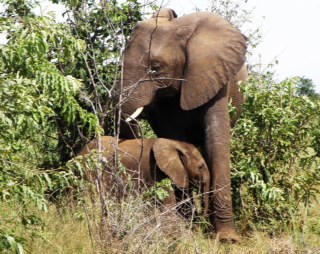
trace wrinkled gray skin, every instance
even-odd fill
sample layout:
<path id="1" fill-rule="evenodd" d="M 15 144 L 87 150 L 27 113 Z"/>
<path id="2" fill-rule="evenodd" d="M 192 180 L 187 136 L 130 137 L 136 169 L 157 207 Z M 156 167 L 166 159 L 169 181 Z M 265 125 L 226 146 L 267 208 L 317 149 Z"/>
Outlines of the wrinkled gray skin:
<path id="1" fill-rule="evenodd" d="M 242 105 L 245 101 L 244 95 L 243 94 L 240 90 L 240 84 L 243 82 L 248 80 L 248 73 L 247 66 L 245 63 L 240 70 L 236 75 L 235 78 L 235 82 L 230 82 L 229 87 L 229 98 L 231 101 L 236 110 L 235 115 L 232 117 L 231 122 L 231 127 L 235 127 L 236 122 L 240 115 L 242 110 Z"/>
<path id="2" fill-rule="evenodd" d="M 210 174 L 206 164 L 200 152 L 191 144 L 183 142 L 160 138 L 158 139 L 142 139 L 120 140 L 118 145 L 115 138 L 110 136 L 104 136 L 99 140 L 93 140 L 86 145 L 79 154 L 83 156 L 90 153 L 94 149 L 100 149 L 112 165 L 116 151 L 118 157 L 131 175 L 133 180 L 137 182 L 137 186 L 151 186 L 160 181 L 166 178 L 170 178 L 176 187 L 176 193 L 178 199 L 182 199 L 182 194 L 186 192 L 188 195 L 192 195 L 192 190 L 199 187 L 202 191 L 203 195 L 203 212 L 206 217 L 208 211 L 210 183 Z M 110 180 L 110 175 L 109 177 L 107 169 L 104 173 L 103 180 L 106 184 L 113 184 Z M 170 205 L 176 202 L 175 196 L 171 194 L 169 202 L 167 199 L 166 204 Z"/>
<path id="3" fill-rule="evenodd" d="M 244 100 L 237 88 L 237 78 L 247 76 L 245 64 L 246 38 L 227 21 L 218 15 L 211 13 L 199 12 L 177 18 L 173 10 L 169 9 L 161 9 L 158 13 L 154 14 L 152 18 L 139 22 L 132 32 L 130 40 L 124 52 L 123 73 L 123 79 L 117 90 L 121 92 L 119 107 L 122 112 L 120 126 L 120 137 L 133 138 L 139 135 L 135 128 L 133 119 L 129 124 L 125 119 L 130 120 L 130 116 L 139 108 L 143 107 L 143 114 L 148 121 L 158 137 L 184 141 L 200 146 L 204 154 L 211 176 L 211 190 L 213 194 L 210 200 L 210 219 L 221 241 L 237 242 L 239 238 L 235 230 L 232 207 L 230 169 L 230 119 L 228 111 L 228 96 L 235 98 L 240 95 L 239 101 Z"/>

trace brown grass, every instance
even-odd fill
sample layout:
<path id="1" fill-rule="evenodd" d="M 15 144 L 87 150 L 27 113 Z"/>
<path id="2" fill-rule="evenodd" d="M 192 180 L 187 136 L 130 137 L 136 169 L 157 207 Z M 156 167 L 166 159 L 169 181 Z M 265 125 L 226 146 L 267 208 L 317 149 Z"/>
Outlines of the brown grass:
<path id="1" fill-rule="evenodd" d="M 140 196 L 131 196 L 125 198 L 119 203 L 111 199 L 107 200 L 108 208 L 108 216 L 105 220 L 101 220 L 101 210 L 98 204 L 92 205 L 91 201 L 83 202 L 83 206 L 75 210 L 67 209 L 61 214 L 53 205 L 43 219 L 47 225 L 40 237 L 30 238 L 27 245 L 31 253 L 62 253 L 66 254 L 71 253 L 153 253 L 210 254 L 214 253 L 245 254 L 265 253 L 267 254 L 320 253 L 320 230 L 319 205 L 315 203 L 314 208 L 306 218 L 305 225 L 302 231 L 293 231 L 287 230 L 279 236 L 273 237 L 263 232 L 255 231 L 246 236 L 242 236 L 242 241 L 238 244 L 222 244 L 216 241 L 213 234 L 205 235 L 199 225 L 193 225 L 176 214 L 173 209 L 155 207 L 151 200 L 146 200 Z M 85 213 L 83 207 L 87 208 Z"/>

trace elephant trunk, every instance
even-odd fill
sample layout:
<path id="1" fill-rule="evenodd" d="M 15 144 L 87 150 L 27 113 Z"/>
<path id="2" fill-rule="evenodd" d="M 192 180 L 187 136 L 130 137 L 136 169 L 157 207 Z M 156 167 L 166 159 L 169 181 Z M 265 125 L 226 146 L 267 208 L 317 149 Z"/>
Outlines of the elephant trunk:
<path id="1" fill-rule="evenodd" d="M 210 190 L 210 181 L 208 180 L 209 181 L 205 182 L 203 189 L 203 206 L 204 204 L 203 211 L 203 215 L 206 219 L 208 217 L 209 207 Z"/>
<path id="2" fill-rule="evenodd" d="M 140 74 L 133 70 L 127 68 L 123 75 L 123 84 L 121 88 L 117 92 L 118 105 L 118 109 L 121 113 L 116 115 L 121 118 L 116 122 L 120 124 L 119 133 L 120 138 L 129 139 L 136 138 L 140 136 L 139 127 L 137 123 L 134 119 L 143 111 L 143 107 L 149 104 L 153 100 L 154 94 L 154 88 L 152 87 L 150 82 L 146 82 L 138 78 L 139 75 Z"/>
<path id="3" fill-rule="evenodd" d="M 137 55 L 136 52 L 141 52 L 139 48 L 135 49 L 131 48 L 139 45 L 131 45 L 128 47 L 132 50 L 125 50 L 123 57 L 123 63 L 122 82 L 120 90 L 121 94 L 122 95 L 118 97 L 123 101 L 119 101 L 123 114 L 126 120 L 135 113 L 138 108 L 143 107 L 151 103 L 155 94 L 155 88 L 154 83 L 151 78 L 148 74 L 148 60 L 144 58 L 141 58 L 141 55 Z M 138 59 L 140 59 L 138 64 Z"/>
<path id="4" fill-rule="evenodd" d="M 139 128 L 136 122 L 134 121 L 129 122 L 125 120 L 132 115 L 135 110 L 135 105 L 131 105 L 130 103 L 124 103 L 120 101 L 119 101 L 117 110 L 116 119 L 116 126 L 117 124 L 116 130 L 119 130 L 119 137 L 125 139 L 131 139 L 136 138 L 140 136 L 139 133 L 140 133 Z"/>
<path id="5" fill-rule="evenodd" d="M 132 120 L 138 116 L 142 111 L 144 106 L 148 105 L 153 101 L 155 94 L 155 89 L 150 81 L 139 80 L 134 83 L 127 80 L 124 82 L 122 91 L 119 93 L 118 97 L 119 101 L 118 104 L 121 108 L 122 114 L 125 120 L 128 121 Z"/>

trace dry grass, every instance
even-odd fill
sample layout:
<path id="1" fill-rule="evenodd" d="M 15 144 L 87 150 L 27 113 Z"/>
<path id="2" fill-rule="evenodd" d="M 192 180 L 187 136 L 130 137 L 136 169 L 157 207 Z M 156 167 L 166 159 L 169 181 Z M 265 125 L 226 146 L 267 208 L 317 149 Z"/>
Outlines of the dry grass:
<path id="1" fill-rule="evenodd" d="M 193 224 L 178 215 L 173 207 L 165 207 L 157 205 L 155 199 L 139 194 L 127 185 L 124 186 L 102 196 L 97 195 L 97 199 L 91 199 L 85 194 L 76 208 L 66 205 L 59 209 L 52 205 L 47 213 L 34 212 L 43 219 L 46 226 L 39 230 L 37 235 L 25 233 L 29 230 L 22 228 L 17 231 L 26 238 L 26 249 L 29 253 L 64 254 L 100 254 L 144 253 L 149 254 L 153 253 L 204 254 L 281 254 L 304 253 L 313 254 L 320 253 L 320 205 L 314 202 L 314 208 L 308 211 L 310 215 L 298 218 L 300 224 L 302 220 L 305 227 L 294 230 L 284 229 L 281 235 L 271 236 L 264 232 L 255 231 L 243 236 L 240 244 L 223 244 L 217 241 L 214 234 L 204 234 L 202 230 L 206 223 Z M 3 210 L 0 205 L 0 214 L 5 218 L 14 208 Z M 106 204 L 105 209 L 101 208 L 102 204 Z M 108 216 L 103 216 L 104 212 Z"/>
<path id="2" fill-rule="evenodd" d="M 28 244 L 30 253 L 65 253 L 113 253 L 164 253 L 203 254 L 210 253 L 247 254 L 264 253 L 268 254 L 315 253 L 320 253 L 320 230 L 319 205 L 315 205 L 312 216 L 307 217 L 303 231 L 285 232 L 281 236 L 273 237 L 263 232 L 253 232 L 248 236 L 243 236 L 240 244 L 233 245 L 220 243 L 215 240 L 214 235 L 205 235 L 200 229 L 199 225 L 195 226 L 181 218 L 174 212 L 169 209 L 161 208 L 155 208 L 152 203 L 145 200 L 140 196 L 132 196 L 124 199 L 119 203 L 108 199 L 108 216 L 105 220 L 101 220 L 99 204 L 92 206 L 90 202 L 86 202 L 86 214 L 82 207 L 75 211 L 68 210 L 62 213 L 58 213 L 56 208 L 52 207 L 43 219 L 47 225 L 40 237 L 29 239 Z"/>
<path id="3" fill-rule="evenodd" d="M 40 237 L 33 237 L 30 239 L 28 239 L 27 248 L 31 253 L 44 253 L 48 254 L 67 253 L 99 253 L 93 251 L 94 249 L 91 243 L 89 233 L 87 227 L 87 223 L 85 220 L 77 219 L 69 212 L 66 212 L 62 214 L 58 213 L 57 209 L 52 206 L 43 218 L 46 224 L 46 226 L 42 232 L 39 232 Z"/>

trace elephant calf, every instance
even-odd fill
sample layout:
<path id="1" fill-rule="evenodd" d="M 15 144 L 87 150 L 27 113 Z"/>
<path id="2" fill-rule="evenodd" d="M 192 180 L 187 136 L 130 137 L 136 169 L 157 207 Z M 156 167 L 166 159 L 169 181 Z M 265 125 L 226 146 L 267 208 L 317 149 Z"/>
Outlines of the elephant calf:
<path id="1" fill-rule="evenodd" d="M 188 143 L 161 138 L 157 139 L 140 139 L 120 140 L 117 145 L 115 138 L 110 136 L 102 136 L 99 142 L 95 140 L 88 143 L 78 155 L 85 155 L 98 148 L 98 146 L 110 163 L 114 160 L 115 151 L 119 155 L 120 161 L 126 168 L 134 181 L 144 185 L 151 186 L 165 178 L 170 178 L 176 188 L 176 194 L 182 191 L 188 192 L 199 185 L 202 187 L 203 195 L 204 214 L 206 215 L 208 210 L 209 197 L 210 177 L 209 171 L 205 162 L 199 151 L 192 145 Z M 108 175 L 106 181 L 108 182 Z M 105 180 L 105 176 L 102 178 Z M 176 198 L 181 198 L 181 196 Z"/>

